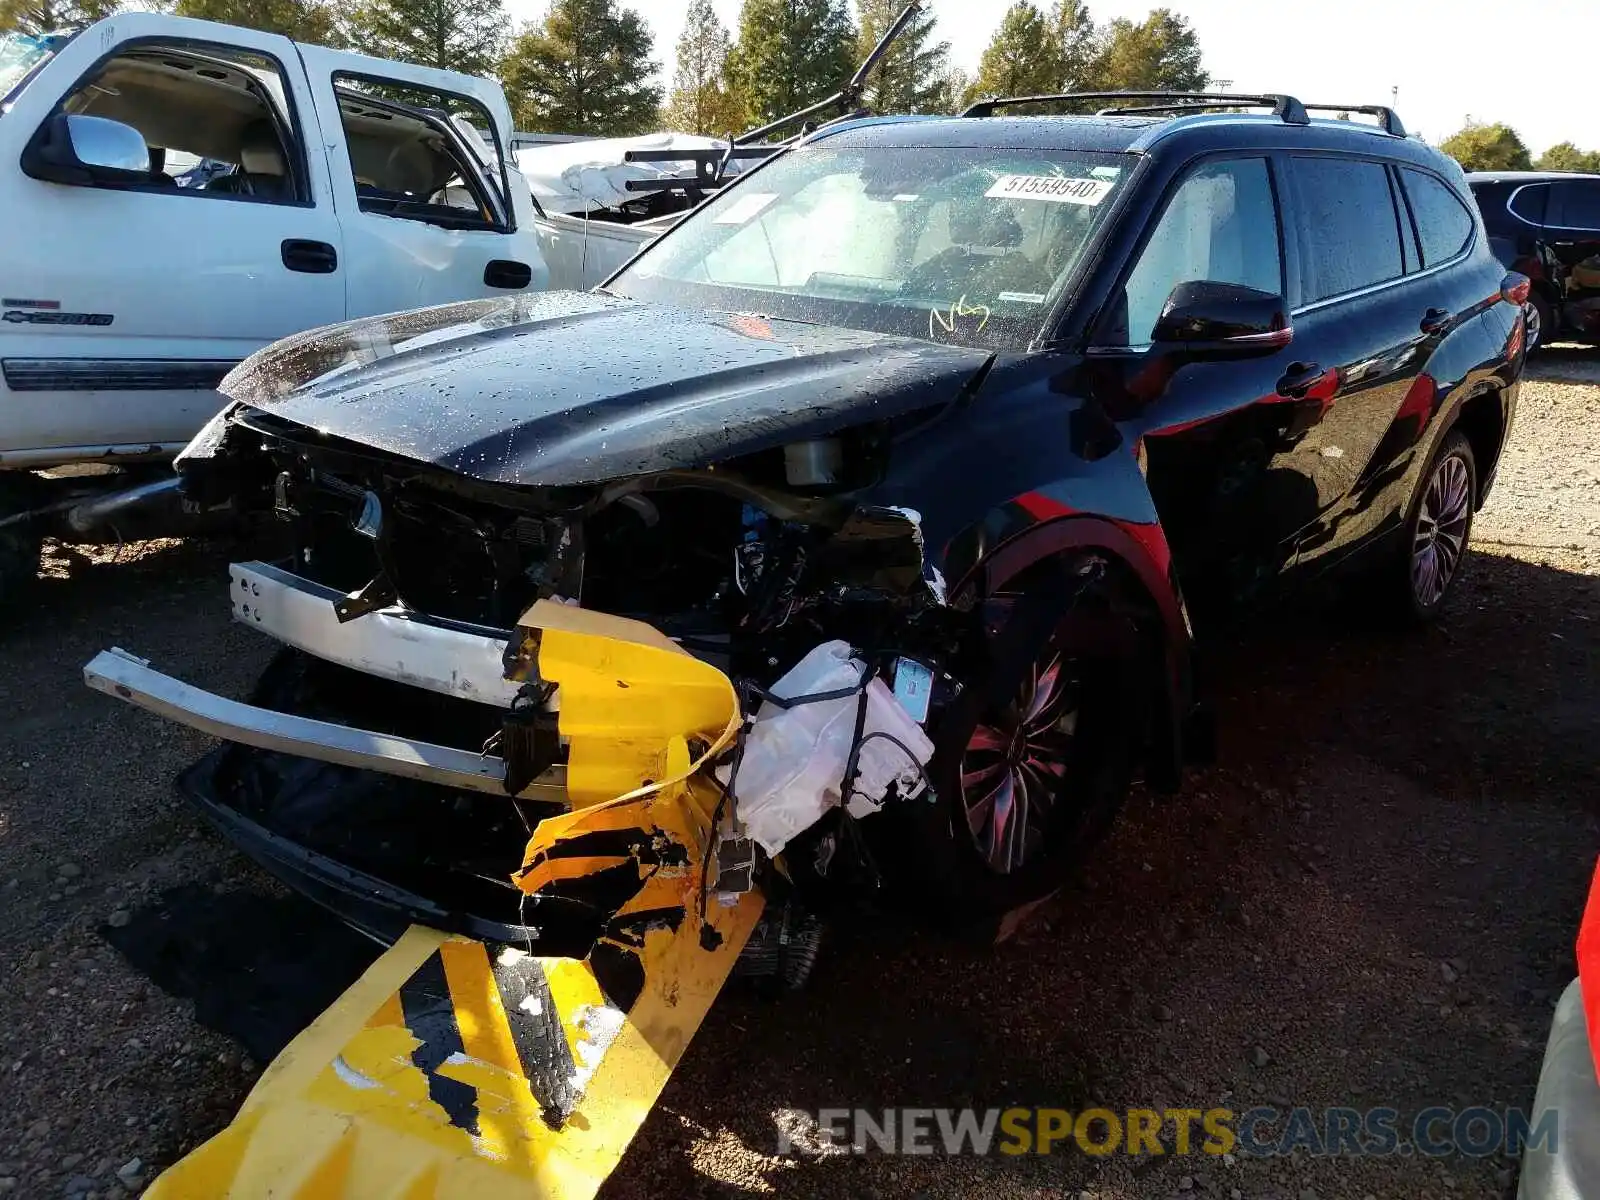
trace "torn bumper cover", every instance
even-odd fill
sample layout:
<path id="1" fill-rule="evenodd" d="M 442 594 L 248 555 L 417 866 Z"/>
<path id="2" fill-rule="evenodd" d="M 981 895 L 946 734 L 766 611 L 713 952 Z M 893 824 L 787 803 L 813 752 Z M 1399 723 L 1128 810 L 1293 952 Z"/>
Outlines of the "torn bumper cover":
<path id="1" fill-rule="evenodd" d="M 704 881 L 719 790 L 702 769 L 734 739 L 741 716 L 728 678 L 640 624 L 542 603 L 527 618 L 539 635 L 538 670 L 562 690 L 560 729 L 569 749 L 564 788 L 571 810 L 533 825 L 513 885 L 532 911 L 578 898 L 596 915 L 594 934 L 584 954 L 546 955 L 538 942 L 488 944 L 414 927 L 271 1065 L 229 1127 L 173 1167 L 146 1193 L 155 1198 L 305 1196 L 526 1196 L 564 1200 L 592 1196 L 625 1149 L 720 989 L 762 912 L 759 891 L 708 898 Z M 292 726 L 259 731 L 261 710 L 193 692 L 121 654 L 107 653 L 88 668 L 95 686 L 226 736 L 299 738 L 296 748 L 349 756 L 349 745 L 329 746 L 326 731 Z M 359 752 L 396 768 L 394 775 L 450 769 L 416 743 L 398 744 L 372 736 Z"/>

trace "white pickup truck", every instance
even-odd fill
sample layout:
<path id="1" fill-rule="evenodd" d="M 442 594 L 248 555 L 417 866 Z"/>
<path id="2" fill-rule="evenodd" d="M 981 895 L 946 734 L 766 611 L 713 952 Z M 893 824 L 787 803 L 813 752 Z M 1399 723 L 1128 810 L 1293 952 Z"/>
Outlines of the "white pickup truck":
<path id="1" fill-rule="evenodd" d="M 503 91 L 488 80 L 334 51 L 251 30 L 149 13 L 127 13 L 98 22 L 73 37 L 0 36 L 0 206 L 9 232 L 0 241 L 0 598 L 33 575 L 43 534 L 88 535 L 131 515 L 133 505 L 166 493 L 174 478 L 165 464 L 220 406 L 214 387 L 228 369 L 258 348 L 292 333 L 357 317 L 548 285 L 531 198 L 510 154 L 512 124 Z"/>

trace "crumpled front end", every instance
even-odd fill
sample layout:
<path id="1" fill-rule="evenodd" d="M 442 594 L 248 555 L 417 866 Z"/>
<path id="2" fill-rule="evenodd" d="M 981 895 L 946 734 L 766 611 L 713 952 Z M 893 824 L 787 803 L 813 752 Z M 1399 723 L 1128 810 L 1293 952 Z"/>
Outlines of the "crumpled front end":
<path id="1" fill-rule="evenodd" d="M 393 1197 L 417 1200 L 488 1195 L 563 1200 L 592 1196 L 623 1153 L 727 977 L 764 908 L 760 891 L 711 894 L 707 856 L 721 790 L 703 769 L 731 743 L 741 718 L 728 678 L 636 623 L 543 603 L 528 614 L 526 628 L 540 639 L 534 667 L 562 691 L 559 729 L 569 748 L 569 812 L 533 827 L 515 884 L 532 905 L 580 889 L 604 921 L 583 957 L 547 957 L 533 944 L 488 944 L 415 926 L 271 1065 L 230 1126 L 165 1173 L 146 1194 L 159 1200 L 198 1197 Z"/>

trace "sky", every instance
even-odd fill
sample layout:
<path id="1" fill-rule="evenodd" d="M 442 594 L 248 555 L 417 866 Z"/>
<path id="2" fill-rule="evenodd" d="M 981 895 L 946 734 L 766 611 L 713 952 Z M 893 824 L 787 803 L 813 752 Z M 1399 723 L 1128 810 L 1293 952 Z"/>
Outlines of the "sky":
<path id="1" fill-rule="evenodd" d="M 1595 0 L 1521 0 L 1510 9 L 1500 0 L 1088 0 L 1097 22 L 1121 16 L 1140 20 L 1158 1 L 1187 17 L 1198 32 L 1208 72 L 1241 92 L 1288 91 L 1305 101 L 1350 104 L 1391 103 L 1392 89 L 1398 87 L 1397 108 L 1408 128 L 1437 143 L 1471 119 L 1512 124 L 1536 156 L 1553 143 L 1570 140 L 1585 149 L 1600 148 L 1600 130 L 1589 63 L 1600 38 L 1600 3 Z M 955 63 L 972 72 L 1010 0 L 930 0 L 942 37 L 952 43 Z M 668 73 L 689 0 L 622 0 L 643 15 L 656 33 L 656 56 Z M 543 17 L 548 0 L 507 0 L 516 23 Z M 741 0 L 713 0 L 720 16 L 734 29 Z M 1575 49 L 1563 60 L 1561 46 Z"/>

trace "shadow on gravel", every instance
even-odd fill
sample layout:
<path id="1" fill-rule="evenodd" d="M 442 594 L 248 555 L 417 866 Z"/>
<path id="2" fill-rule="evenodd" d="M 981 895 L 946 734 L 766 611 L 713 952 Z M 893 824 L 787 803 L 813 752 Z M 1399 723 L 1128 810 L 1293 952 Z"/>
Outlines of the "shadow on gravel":
<path id="1" fill-rule="evenodd" d="M 227 538 L 194 538 L 99 545 L 69 545 L 47 541 L 37 581 L 8 610 L 3 637 L 46 636 L 66 621 L 98 619 L 111 612 L 203 596 L 213 606 L 225 608 L 227 597 L 227 563 L 237 557 L 243 543 Z"/>
<path id="2" fill-rule="evenodd" d="M 134 912 L 126 927 L 101 926 L 101 934 L 138 970 L 171 995 L 194 1002 L 197 1022 L 239 1041 L 263 1066 L 349 986 L 381 953 L 378 947 L 307 900 L 249 889 L 217 894 L 210 885 L 191 884 L 168 890 L 157 901 Z"/>
<path id="3" fill-rule="evenodd" d="M 1386 628 L 1371 620 L 1362 607 L 1339 595 L 1309 599 L 1298 618 L 1290 611 L 1207 654 L 1225 740 L 1220 753 L 1233 765 L 1269 762 L 1308 743 L 1339 743 L 1437 788 L 1447 785 L 1506 801 L 1569 785 L 1572 803 L 1600 804 L 1594 785 L 1600 717 L 1600 578 L 1481 551 L 1469 557 L 1444 620 L 1429 629 Z"/>
<path id="4" fill-rule="evenodd" d="M 1532 382 L 1557 382 L 1600 383 L 1600 348 L 1571 343 L 1553 345 L 1537 352 L 1528 360 L 1523 379 Z"/>

